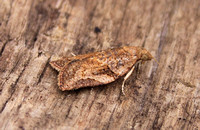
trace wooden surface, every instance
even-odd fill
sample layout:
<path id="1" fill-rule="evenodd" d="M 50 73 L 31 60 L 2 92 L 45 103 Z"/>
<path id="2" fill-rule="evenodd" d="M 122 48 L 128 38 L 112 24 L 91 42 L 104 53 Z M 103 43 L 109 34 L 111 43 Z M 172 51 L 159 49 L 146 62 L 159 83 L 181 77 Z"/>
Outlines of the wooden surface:
<path id="1" fill-rule="evenodd" d="M 71 128 L 80 129 L 90 128 L 107 129 L 183 129 L 196 130 L 200 129 L 200 18 L 200 0 L 91 0 L 0 0 L 0 129 L 67 129 Z M 49 66 L 49 62 L 52 57 L 57 56 L 71 56 L 71 53 L 78 54 L 82 54 L 114 47 L 125 46 L 142 46 L 151 52 L 154 57 L 159 61 L 159 65 L 152 61 L 140 64 L 131 76 L 126 83 L 126 96 L 121 93 L 122 78 L 110 84 L 91 88 L 85 88 L 74 91 L 69 91 L 63 92 L 58 89 L 57 82 L 57 72 Z"/>

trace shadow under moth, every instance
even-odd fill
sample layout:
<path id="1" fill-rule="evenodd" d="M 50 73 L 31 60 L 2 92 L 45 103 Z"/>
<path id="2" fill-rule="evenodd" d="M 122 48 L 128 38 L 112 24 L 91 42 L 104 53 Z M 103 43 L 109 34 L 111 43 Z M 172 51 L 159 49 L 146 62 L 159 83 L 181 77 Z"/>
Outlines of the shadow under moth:
<path id="1" fill-rule="evenodd" d="M 139 47 L 129 46 L 125 46 L 123 47 L 110 49 L 102 51 L 86 54 L 80 55 L 64 58 L 60 58 L 50 61 L 50 65 L 59 72 L 58 79 L 58 85 L 59 87 L 62 91 L 67 90 L 72 90 L 84 87 L 89 87 L 101 85 L 110 83 L 114 81 L 120 77 L 126 75 L 123 82 L 122 87 L 122 91 L 124 95 L 124 83 L 126 79 L 130 76 L 134 69 L 136 64 L 140 61 L 145 61 L 153 59 L 153 57 L 146 49 Z"/>

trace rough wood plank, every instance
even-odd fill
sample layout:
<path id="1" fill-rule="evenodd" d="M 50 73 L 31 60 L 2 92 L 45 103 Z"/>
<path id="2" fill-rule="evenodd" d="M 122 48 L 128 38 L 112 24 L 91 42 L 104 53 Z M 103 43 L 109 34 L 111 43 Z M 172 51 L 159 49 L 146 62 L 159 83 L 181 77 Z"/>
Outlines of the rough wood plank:
<path id="1" fill-rule="evenodd" d="M 75 128 L 84 129 L 88 128 L 111 129 L 115 128 L 124 129 L 200 129 L 200 42 L 200 1 L 196 0 L 167 0 L 163 1 L 149 0 L 142 0 L 138 1 L 130 0 L 62 0 L 53 0 L 43 1 L 30 0 L 26 1 L 0 0 L 0 129 L 58 129 Z M 89 88 L 85 88 L 74 91 L 61 92 L 58 88 L 57 83 L 57 72 L 50 67 L 49 62 L 50 58 L 54 56 L 71 56 L 71 51 L 75 54 L 81 54 L 125 45 L 142 46 L 152 53 L 159 62 L 159 65 L 154 62 L 150 62 L 140 65 L 126 83 L 126 96 L 123 95 L 121 91 L 122 78 L 110 84 L 99 87 Z"/>

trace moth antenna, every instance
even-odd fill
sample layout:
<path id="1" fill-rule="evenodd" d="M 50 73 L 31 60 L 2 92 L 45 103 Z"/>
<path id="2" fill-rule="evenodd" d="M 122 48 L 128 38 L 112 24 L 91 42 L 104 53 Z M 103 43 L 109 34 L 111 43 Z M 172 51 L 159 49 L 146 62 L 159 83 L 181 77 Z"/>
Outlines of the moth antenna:
<path id="1" fill-rule="evenodd" d="M 156 57 L 152 57 L 153 59 L 153 61 L 154 59 L 159 66 L 159 62 L 154 58 Z"/>
<path id="2" fill-rule="evenodd" d="M 71 54 L 72 56 L 76 56 L 76 53 L 75 55 L 72 51 Z"/>
<path id="3" fill-rule="evenodd" d="M 122 92 L 124 96 L 125 94 L 124 87 L 125 81 L 129 78 L 133 71 L 135 67 L 134 65 L 129 72 L 128 72 L 124 78 L 124 80 L 122 84 Z"/>

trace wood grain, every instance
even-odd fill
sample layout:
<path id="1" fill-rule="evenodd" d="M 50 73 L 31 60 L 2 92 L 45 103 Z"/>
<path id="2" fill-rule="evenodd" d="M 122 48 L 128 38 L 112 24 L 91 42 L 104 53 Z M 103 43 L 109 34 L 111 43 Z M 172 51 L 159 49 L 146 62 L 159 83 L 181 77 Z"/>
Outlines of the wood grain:
<path id="1" fill-rule="evenodd" d="M 188 129 L 195 130 L 200 129 L 200 32 L 200 0 L 164 0 L 160 1 L 154 0 L 87 0 L 29 0 L 25 1 L 19 0 L 0 0 L 0 129 L 90 129 L 92 128 L 99 129 Z M 57 72 L 49 66 L 49 62 L 52 57 L 57 56 L 71 56 L 71 53 L 78 54 L 82 54 L 126 45 L 133 46 L 141 46 L 145 48 L 159 61 L 159 65 L 152 61 L 145 64 L 140 64 L 125 84 L 127 96 L 122 95 L 121 88 L 123 77 L 114 82 L 100 87 L 89 88 L 85 88 L 74 91 L 69 91 L 63 92 L 58 89 L 57 82 Z"/>

